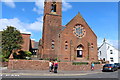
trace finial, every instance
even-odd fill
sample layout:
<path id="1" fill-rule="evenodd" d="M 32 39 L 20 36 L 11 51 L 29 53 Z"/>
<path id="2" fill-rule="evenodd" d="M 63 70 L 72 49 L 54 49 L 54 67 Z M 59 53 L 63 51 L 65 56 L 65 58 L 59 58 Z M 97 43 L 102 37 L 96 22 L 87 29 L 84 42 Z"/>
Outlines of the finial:
<path id="1" fill-rule="evenodd" d="M 82 16 L 79 11 L 77 15 L 78 16 L 82 17 Z"/>
<path id="2" fill-rule="evenodd" d="M 78 12 L 78 15 L 80 15 L 80 12 Z"/>

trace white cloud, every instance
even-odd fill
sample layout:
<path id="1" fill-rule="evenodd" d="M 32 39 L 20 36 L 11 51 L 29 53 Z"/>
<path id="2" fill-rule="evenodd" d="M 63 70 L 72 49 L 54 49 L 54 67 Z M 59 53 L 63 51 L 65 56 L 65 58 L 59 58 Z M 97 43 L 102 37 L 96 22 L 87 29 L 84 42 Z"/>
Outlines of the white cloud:
<path id="1" fill-rule="evenodd" d="M 63 3 L 62 11 L 67 11 L 67 10 L 72 8 L 72 5 L 64 0 L 63 0 L 62 5 Z"/>
<path id="2" fill-rule="evenodd" d="M 38 20 L 32 23 L 25 23 L 20 21 L 18 18 L 13 18 L 13 19 L 0 19 L 0 30 L 2 30 L 6 28 L 6 26 L 13 26 L 13 27 L 16 27 L 17 29 L 20 30 L 20 32 L 24 33 L 25 32 L 25 33 L 32 33 L 30 31 L 41 31 L 42 33 L 43 21 L 42 20 L 43 17 L 38 18 L 39 20 Z M 41 19 L 41 20 L 40 20 Z"/>
<path id="3" fill-rule="evenodd" d="M 40 1 L 41 0 L 36 0 L 35 2 L 35 6 L 37 6 L 33 8 L 33 11 L 37 12 L 39 14 L 43 14 L 44 6 L 44 0 Z"/>
<path id="4" fill-rule="evenodd" d="M 15 2 L 14 4 L 13 0 L 4 0 L 5 5 L 6 5 L 12 8 L 15 8 Z"/>
<path id="5" fill-rule="evenodd" d="M 39 14 L 43 14 L 44 8 L 44 0 L 40 1 L 42 0 L 36 0 L 35 2 L 35 6 L 37 6 L 33 8 L 33 11 L 37 12 Z M 62 11 L 67 11 L 67 10 L 72 8 L 72 5 L 64 0 L 62 2 Z"/>
<path id="6" fill-rule="evenodd" d="M 33 23 L 29 25 L 29 29 L 37 31 L 41 31 L 42 33 L 43 23 L 43 17 L 40 17 L 36 19 L 38 20 Z"/>

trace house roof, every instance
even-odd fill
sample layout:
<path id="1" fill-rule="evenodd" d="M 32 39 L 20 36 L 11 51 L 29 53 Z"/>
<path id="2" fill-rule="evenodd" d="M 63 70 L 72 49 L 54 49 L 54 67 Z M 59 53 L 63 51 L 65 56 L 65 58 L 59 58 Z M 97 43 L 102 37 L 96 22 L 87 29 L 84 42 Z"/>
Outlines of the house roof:
<path id="1" fill-rule="evenodd" d="M 106 42 L 101 43 L 103 44 L 98 48 L 98 50 L 105 44 L 107 44 L 112 47 L 119 51 L 119 50 L 110 44 Z"/>

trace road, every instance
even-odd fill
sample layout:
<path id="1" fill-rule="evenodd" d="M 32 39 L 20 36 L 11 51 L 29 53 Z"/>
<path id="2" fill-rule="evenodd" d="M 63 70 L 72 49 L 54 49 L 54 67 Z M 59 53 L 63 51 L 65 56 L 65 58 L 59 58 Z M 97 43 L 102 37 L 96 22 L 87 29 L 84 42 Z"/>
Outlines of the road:
<path id="1" fill-rule="evenodd" d="M 19 70 L 14 70 L 12 71 L 3 71 L 2 75 L 1 73 L 0 75 L 1 77 L 6 78 L 118 78 L 118 72 L 120 72 L 120 70 L 113 72 L 103 72 L 99 70 L 100 71 L 59 71 L 59 72 L 55 74 L 56 73 L 50 73 L 47 71 L 26 71 L 22 70 L 24 71 L 21 70 L 17 71 Z"/>

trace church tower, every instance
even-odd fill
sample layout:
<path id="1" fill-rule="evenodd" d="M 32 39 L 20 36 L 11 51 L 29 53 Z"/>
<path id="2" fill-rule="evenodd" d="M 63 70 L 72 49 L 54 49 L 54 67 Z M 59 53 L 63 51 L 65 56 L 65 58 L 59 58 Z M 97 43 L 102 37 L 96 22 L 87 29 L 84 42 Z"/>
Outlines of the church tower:
<path id="1" fill-rule="evenodd" d="M 61 30 L 61 26 L 62 22 L 61 24 L 62 20 L 61 22 L 62 18 L 62 2 L 59 0 L 60 1 L 56 0 L 46 0 L 44 4 L 44 18 L 43 22 L 44 21 L 43 25 L 43 29 L 42 44 L 42 51 L 41 51 L 42 53 L 41 58 L 56 58 L 57 56 L 56 50 L 58 50 L 57 47 L 58 49 L 57 45 L 58 41 L 57 43 L 56 35 L 57 37 Z"/>

